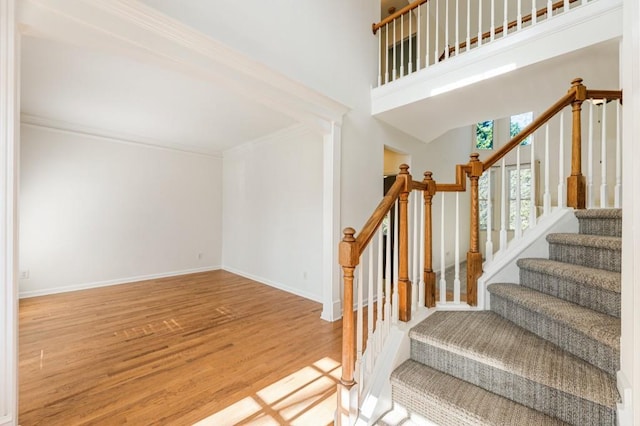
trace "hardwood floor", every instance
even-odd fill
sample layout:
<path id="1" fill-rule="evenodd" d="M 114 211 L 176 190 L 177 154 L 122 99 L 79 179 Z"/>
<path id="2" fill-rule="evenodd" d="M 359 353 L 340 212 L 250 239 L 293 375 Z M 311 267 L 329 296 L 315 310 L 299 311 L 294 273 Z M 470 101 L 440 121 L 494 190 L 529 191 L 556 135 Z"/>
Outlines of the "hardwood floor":
<path id="1" fill-rule="evenodd" d="M 243 424 L 330 424 L 335 406 L 335 389 L 340 373 L 341 322 L 328 323 L 320 319 L 321 308 L 319 304 L 223 271 L 209 272 L 20 300 L 19 418 L 21 426 L 42 425 L 151 425 L 188 425 L 202 420 L 202 425 Z"/>

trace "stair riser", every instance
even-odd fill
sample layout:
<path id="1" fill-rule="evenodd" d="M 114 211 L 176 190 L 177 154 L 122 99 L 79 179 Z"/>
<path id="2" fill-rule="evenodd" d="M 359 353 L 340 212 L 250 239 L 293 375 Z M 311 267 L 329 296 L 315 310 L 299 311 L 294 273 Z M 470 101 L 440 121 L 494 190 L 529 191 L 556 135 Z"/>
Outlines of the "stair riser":
<path id="1" fill-rule="evenodd" d="M 503 317 L 541 337 L 614 376 L 619 368 L 619 353 L 612 348 L 594 340 L 575 330 L 538 313 L 530 311 L 515 303 L 492 294 L 491 299 L 491 310 Z"/>
<path id="2" fill-rule="evenodd" d="M 595 424 L 602 425 L 615 425 L 615 410 L 600 405 L 551 388 L 497 368 L 424 343 L 411 340 L 411 358 L 426 365 L 471 383 L 475 385 L 524 405 L 560 419 L 570 424 L 579 425 Z"/>
<path id="3" fill-rule="evenodd" d="M 581 246 L 553 243 L 549 243 L 549 259 L 573 264 L 617 272 L 621 272 L 621 251 L 588 246 Z"/>
<path id="4" fill-rule="evenodd" d="M 622 222 L 621 218 L 579 218 L 579 233 L 584 234 L 597 235 L 621 237 L 622 233 Z"/>
<path id="5" fill-rule="evenodd" d="M 593 310 L 619 318 L 621 305 L 620 294 L 595 287 L 591 287 L 575 283 L 575 282 L 541 272 L 520 268 L 520 282 L 523 286 L 584 306 Z"/>

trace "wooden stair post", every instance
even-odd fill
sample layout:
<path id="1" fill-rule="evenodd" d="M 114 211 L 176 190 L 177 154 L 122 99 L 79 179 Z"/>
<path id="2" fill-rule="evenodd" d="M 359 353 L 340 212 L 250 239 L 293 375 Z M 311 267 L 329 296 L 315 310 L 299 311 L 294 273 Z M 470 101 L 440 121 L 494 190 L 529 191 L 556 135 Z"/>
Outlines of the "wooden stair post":
<path id="1" fill-rule="evenodd" d="M 477 283 L 478 279 L 482 273 L 482 256 L 479 250 L 479 195 L 478 180 L 483 172 L 483 163 L 479 161 L 479 153 L 473 153 L 467 168 L 467 173 L 471 183 L 471 192 L 470 237 L 470 248 L 467 254 L 467 303 L 471 306 L 477 306 Z"/>
<path id="2" fill-rule="evenodd" d="M 436 192 L 436 183 L 432 178 L 432 173 L 428 171 L 424 173 L 423 184 L 425 184 L 424 197 L 424 267 L 423 276 L 425 288 L 425 307 L 435 307 L 436 300 L 435 289 L 436 275 L 432 268 L 432 240 L 433 236 L 432 229 L 432 199 Z"/>
<path id="3" fill-rule="evenodd" d="M 571 174 L 567 179 L 567 206 L 577 209 L 584 209 L 586 205 L 586 180 L 584 176 L 581 172 L 581 105 L 586 100 L 587 94 L 586 88 L 582 83 L 582 78 L 577 78 L 572 81 L 572 86 L 570 90 L 575 92 L 575 99 L 571 102 L 572 108 L 572 146 L 571 169 Z"/>
<path id="4" fill-rule="evenodd" d="M 411 189 L 412 178 L 408 171 L 409 166 L 403 163 L 400 167 L 400 172 L 397 179 L 403 179 L 403 187 L 399 197 L 399 228 L 398 232 L 399 236 L 398 253 L 399 264 L 398 267 L 398 276 L 399 320 L 407 322 L 411 320 L 411 309 L 412 291 L 411 282 L 409 279 L 409 270 L 408 266 L 409 254 L 409 245 L 408 236 L 409 232 L 408 209 L 408 200 Z"/>
<path id="5" fill-rule="evenodd" d="M 358 413 L 358 390 L 354 376 L 356 354 L 354 312 L 354 271 L 359 262 L 360 254 L 358 244 L 354 238 L 355 230 L 351 228 L 345 228 L 343 239 L 339 246 L 339 262 L 343 270 L 344 295 L 342 327 L 343 331 L 342 344 L 342 373 L 338 389 L 338 402 L 336 419 L 337 425 L 345 426 L 353 424 Z"/>

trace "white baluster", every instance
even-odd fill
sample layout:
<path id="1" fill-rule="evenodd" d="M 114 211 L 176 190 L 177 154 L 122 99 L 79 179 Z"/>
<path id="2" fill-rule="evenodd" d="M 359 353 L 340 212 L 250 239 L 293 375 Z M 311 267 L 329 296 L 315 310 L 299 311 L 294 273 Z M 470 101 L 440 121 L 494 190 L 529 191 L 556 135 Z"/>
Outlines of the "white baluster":
<path id="1" fill-rule="evenodd" d="M 514 238 L 519 239 L 522 235 L 521 198 L 521 181 L 520 150 L 520 144 L 516 149 L 516 196 L 515 205 L 516 203 L 515 212 L 516 212 L 515 219 L 515 227 Z"/>
<path id="2" fill-rule="evenodd" d="M 587 182 L 587 208 L 593 208 L 594 201 L 593 192 L 593 129 L 594 125 L 593 118 L 593 100 L 590 100 L 589 104 L 588 133 L 587 161 L 587 174 L 586 178 Z"/>
<path id="3" fill-rule="evenodd" d="M 620 101 L 616 99 L 616 167 L 616 180 L 614 192 L 614 208 L 621 208 L 621 183 L 622 179 L 621 162 L 622 162 L 621 155 L 621 140 L 620 113 Z"/>
<path id="4" fill-rule="evenodd" d="M 392 67 L 392 74 L 394 82 L 397 78 L 396 59 L 397 58 L 396 53 L 396 23 L 397 19 L 393 21 L 393 37 L 392 41 L 393 43 L 392 50 L 393 54 Z"/>
<path id="5" fill-rule="evenodd" d="M 424 257 L 425 253 L 424 236 L 425 232 L 424 209 L 424 203 L 422 197 L 417 197 L 421 207 L 420 210 L 420 230 L 419 245 L 420 249 L 419 260 L 419 269 L 418 306 L 421 308 L 425 306 L 425 294 L 424 271 Z"/>
<path id="6" fill-rule="evenodd" d="M 459 52 L 459 18 L 460 20 L 459 11 L 459 0 L 455 0 L 455 50 L 455 55 L 457 56 Z"/>
<path id="7" fill-rule="evenodd" d="M 392 309 L 391 305 L 392 297 L 391 289 L 392 273 L 392 254 L 391 245 L 393 237 L 392 236 L 392 229 L 393 225 L 391 220 L 391 216 L 388 212 L 387 217 L 387 221 L 388 225 L 387 230 L 386 253 L 385 278 L 384 312 L 384 321 L 385 325 L 384 330 L 384 341 L 388 337 L 391 321 L 391 317 Z"/>
<path id="8" fill-rule="evenodd" d="M 467 18 L 466 39 L 466 51 L 470 51 L 470 34 L 471 28 L 470 30 L 471 12 L 471 0 L 467 0 Z"/>
<path id="9" fill-rule="evenodd" d="M 601 175 L 600 198 L 600 208 L 606 208 L 608 203 L 607 188 L 607 142 L 606 138 L 607 122 L 607 100 L 603 99 L 602 109 L 601 144 Z"/>
<path id="10" fill-rule="evenodd" d="M 389 46 L 389 26 L 388 22 L 385 26 L 385 47 L 384 51 L 385 59 L 385 84 L 389 82 L 389 65 L 390 59 L 388 54 Z"/>
<path id="11" fill-rule="evenodd" d="M 522 0 L 517 0 L 517 30 L 520 30 L 522 27 L 522 15 L 521 11 L 522 7 L 522 3 L 521 5 Z"/>
<path id="12" fill-rule="evenodd" d="M 564 0 L 563 11 L 565 13 L 569 11 L 570 5 L 569 0 Z"/>
<path id="13" fill-rule="evenodd" d="M 441 262 L 440 275 L 440 303 L 446 303 L 446 283 L 445 272 L 446 270 L 445 255 L 445 194 L 443 191 L 441 199 L 442 204 L 441 209 L 441 218 L 440 223 L 441 223 L 440 246 L 440 258 Z"/>
<path id="14" fill-rule="evenodd" d="M 507 216 L 507 210 L 506 206 L 508 201 L 507 185 L 506 166 L 504 157 L 501 161 L 501 218 L 500 241 L 500 250 L 502 251 L 507 249 L 507 228 L 506 224 Z"/>
<path id="15" fill-rule="evenodd" d="M 356 330 L 356 365 L 355 367 L 356 377 L 359 377 L 359 383 L 362 383 L 362 363 L 363 341 L 363 282 L 363 273 L 364 265 L 359 265 L 357 268 L 358 273 L 357 286 L 357 306 L 356 311 L 357 315 Z M 364 261 L 364 256 L 361 260 Z"/>
<path id="16" fill-rule="evenodd" d="M 383 273 L 384 261 L 383 257 L 384 243 L 382 228 L 378 233 L 378 247 L 377 274 L 377 297 L 376 299 L 377 315 L 375 332 L 376 334 L 376 353 L 380 353 L 382 349 L 382 328 L 384 297 L 384 292 L 383 288 L 384 278 Z"/>
<path id="17" fill-rule="evenodd" d="M 382 46 L 382 33 L 379 29 L 377 36 L 378 36 L 379 47 L 378 52 L 378 87 L 380 87 L 382 83 L 382 57 L 383 53 Z"/>
<path id="18" fill-rule="evenodd" d="M 530 159 L 531 167 L 531 173 L 530 196 L 530 206 L 529 228 L 535 227 L 537 221 L 536 200 L 536 170 L 535 147 L 535 134 L 530 135 L 530 147 L 531 161 Z"/>
<path id="19" fill-rule="evenodd" d="M 551 210 L 550 178 L 550 168 L 549 164 L 550 160 L 549 153 L 549 124 L 545 124 L 545 146 L 544 163 L 545 185 L 543 199 L 543 216 L 550 214 Z"/>
<path id="20" fill-rule="evenodd" d="M 436 0 L 436 12 L 435 27 L 436 25 L 435 32 L 435 36 L 434 57 L 434 64 L 439 62 L 439 6 L 440 0 Z"/>
<path id="21" fill-rule="evenodd" d="M 445 0 L 445 54 L 444 58 L 447 59 L 449 58 L 449 0 Z"/>
<path id="22" fill-rule="evenodd" d="M 486 231 L 487 235 L 485 245 L 485 250 L 486 254 L 485 257 L 487 262 L 491 262 L 493 258 L 492 228 L 492 218 L 493 200 L 491 196 L 492 191 L 491 168 L 484 173 L 487 173 L 487 212 Z"/>
<path id="23" fill-rule="evenodd" d="M 426 12 L 425 16 L 426 24 L 426 30 L 425 28 L 426 35 L 425 58 L 425 67 L 428 67 L 430 64 L 430 30 L 429 32 L 430 26 L 429 22 L 430 12 L 429 14 L 430 6 L 430 2 L 426 2 Z"/>
<path id="24" fill-rule="evenodd" d="M 491 16 L 490 37 L 490 41 L 493 41 L 495 38 L 495 0 L 491 0 Z M 478 32 L 481 32 L 480 28 Z"/>
<path id="25" fill-rule="evenodd" d="M 454 303 L 460 303 L 460 245 L 459 243 L 460 239 L 460 235 L 459 228 L 460 230 L 459 218 L 460 214 L 459 203 L 459 192 L 456 192 L 456 203 L 455 226 L 455 245 L 454 252 L 455 257 L 454 264 Z"/>
<path id="26" fill-rule="evenodd" d="M 480 47 L 482 44 L 482 0 L 478 0 L 478 36 L 477 47 Z"/>
<path id="27" fill-rule="evenodd" d="M 409 55 L 408 68 L 407 73 L 409 74 L 413 72 L 413 65 L 412 44 L 412 13 L 410 12 L 407 14 L 409 22 L 408 43 Z"/>
<path id="28" fill-rule="evenodd" d="M 552 0 L 548 0 L 547 3 L 547 19 L 551 18 L 553 15 L 553 5 Z"/>
<path id="29" fill-rule="evenodd" d="M 402 16 L 398 19 L 400 19 L 401 27 L 401 35 L 399 43 L 400 45 L 400 74 L 399 78 L 401 78 L 405 75 L 404 64 L 404 17 Z"/>
<path id="30" fill-rule="evenodd" d="M 367 303 L 367 329 L 368 333 L 367 342 L 368 353 L 370 354 L 374 351 L 372 349 L 374 326 L 374 313 L 375 309 L 374 302 L 374 259 L 373 240 L 372 240 L 368 249 L 368 280 Z M 372 368 L 371 356 L 367 356 L 368 362 L 366 362 L 366 369 L 369 376 L 371 374 Z"/>
<path id="31" fill-rule="evenodd" d="M 508 0 L 504 0 L 504 12 L 503 31 L 502 36 L 504 37 L 507 35 L 508 31 Z"/>
<path id="32" fill-rule="evenodd" d="M 560 114 L 560 126 L 559 149 L 559 164 L 558 195 L 558 206 L 562 208 L 566 206 L 566 196 L 564 182 L 565 178 L 564 173 L 564 110 Z"/>
<path id="33" fill-rule="evenodd" d="M 412 283 L 412 311 L 416 311 L 418 304 L 418 291 L 420 275 L 419 270 L 420 259 L 419 258 L 419 244 L 420 240 L 419 236 L 420 224 L 421 221 L 419 211 L 420 192 L 418 191 L 413 192 L 414 200 L 413 231 L 413 267 L 414 271 Z"/>
<path id="34" fill-rule="evenodd" d="M 421 14 L 421 10 L 423 6 L 422 5 L 417 7 L 417 29 L 416 34 L 417 32 L 416 40 L 417 44 L 416 49 L 416 69 L 417 71 L 421 69 L 421 29 L 422 25 Z M 428 59 L 428 53 L 427 56 Z"/>
<path id="35" fill-rule="evenodd" d="M 396 201 L 394 207 L 394 234 L 393 257 L 393 282 L 392 309 L 392 322 L 395 323 L 399 320 L 399 295 L 398 291 L 399 265 L 399 222 L 398 201 Z"/>
<path id="36" fill-rule="evenodd" d="M 531 19 L 531 25 L 535 25 L 537 21 L 537 15 L 536 4 L 536 0 L 532 0 Z"/>

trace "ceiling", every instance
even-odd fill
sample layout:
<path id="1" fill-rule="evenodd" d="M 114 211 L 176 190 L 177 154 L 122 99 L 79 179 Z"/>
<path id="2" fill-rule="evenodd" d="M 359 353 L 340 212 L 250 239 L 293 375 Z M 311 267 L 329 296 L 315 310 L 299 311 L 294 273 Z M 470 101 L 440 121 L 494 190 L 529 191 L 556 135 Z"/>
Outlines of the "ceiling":
<path id="1" fill-rule="evenodd" d="M 21 110 L 23 122 L 76 131 L 210 155 L 220 155 L 223 151 L 301 123 L 322 131 L 326 123 L 340 120 L 347 108 L 172 19 L 137 2 L 45 2 L 38 0 L 24 0 L 19 3 L 18 18 L 21 30 Z"/>

